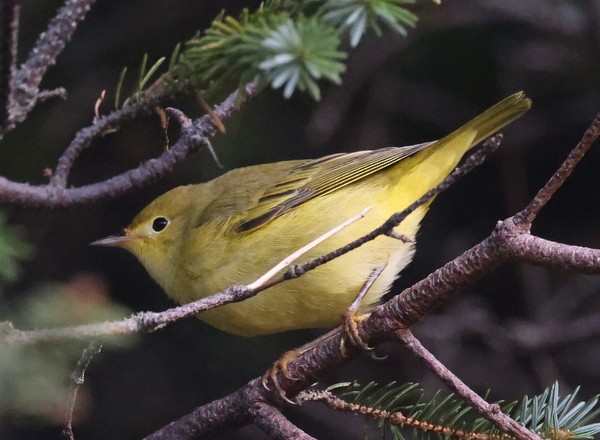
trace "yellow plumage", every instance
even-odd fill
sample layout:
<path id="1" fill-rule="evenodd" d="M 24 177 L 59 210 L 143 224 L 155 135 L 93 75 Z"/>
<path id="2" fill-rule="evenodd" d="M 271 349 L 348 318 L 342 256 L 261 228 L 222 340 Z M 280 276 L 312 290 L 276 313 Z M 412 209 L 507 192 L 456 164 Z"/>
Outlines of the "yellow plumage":
<path id="1" fill-rule="evenodd" d="M 495 105 L 460 128 L 440 140 L 419 145 L 334 155 L 319 159 L 281 162 L 237 169 L 207 183 L 178 187 L 159 197 L 141 211 L 121 236 L 98 240 L 95 244 L 123 247 L 133 253 L 168 294 L 179 303 L 186 303 L 223 290 L 231 285 L 251 283 L 286 256 L 367 207 L 373 207 L 365 218 L 353 224 L 310 251 L 303 259 L 308 260 L 342 246 L 377 227 L 392 214 L 402 210 L 446 177 L 469 149 L 517 118 L 529 108 L 531 103 L 522 93 L 516 93 Z M 302 328 L 335 326 L 340 323 L 343 314 L 374 267 L 387 263 L 386 268 L 365 297 L 362 310 L 366 311 L 385 294 L 398 274 L 410 261 L 414 252 L 413 245 L 384 235 L 369 243 L 298 278 L 276 286 L 240 303 L 231 304 L 201 313 L 198 318 L 226 332 L 249 336 Z M 428 206 L 422 206 L 403 221 L 395 231 L 414 239 Z"/>

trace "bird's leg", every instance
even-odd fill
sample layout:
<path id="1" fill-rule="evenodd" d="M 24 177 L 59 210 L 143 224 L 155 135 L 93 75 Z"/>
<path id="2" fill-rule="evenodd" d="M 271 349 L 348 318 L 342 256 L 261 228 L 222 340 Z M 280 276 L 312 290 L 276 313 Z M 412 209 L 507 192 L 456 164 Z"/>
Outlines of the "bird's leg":
<path id="1" fill-rule="evenodd" d="M 368 292 L 388 264 L 386 264 L 375 267 L 370 274 L 354 300 L 345 313 L 342 326 L 344 333 L 340 343 L 340 351 L 343 356 L 347 357 L 346 345 L 350 342 L 365 351 L 370 351 L 374 350 L 363 341 L 358 332 L 358 324 L 369 315 L 367 314 L 359 315 L 358 310 L 362 301 Z M 279 372 L 287 379 L 293 381 L 297 380 L 288 369 L 288 364 L 295 359 L 314 348 L 323 342 L 337 335 L 340 330 L 334 329 L 316 339 L 298 348 L 288 351 L 282 355 L 262 377 L 262 384 L 264 388 L 270 391 L 268 384 L 269 380 L 272 383 L 276 393 L 283 401 L 295 405 L 296 403 L 287 397 L 285 390 L 282 388 L 278 378 Z"/>
<path id="2" fill-rule="evenodd" d="M 349 342 L 356 346 L 364 351 L 372 351 L 374 347 L 371 347 L 363 341 L 358 332 L 358 324 L 368 316 L 368 314 L 358 314 L 358 310 L 364 298 L 370 289 L 386 267 L 387 263 L 374 268 L 358 293 L 355 299 L 346 311 L 344 315 L 343 326 L 344 334 L 340 343 L 340 352 L 344 357 L 348 357 L 346 346 Z"/>

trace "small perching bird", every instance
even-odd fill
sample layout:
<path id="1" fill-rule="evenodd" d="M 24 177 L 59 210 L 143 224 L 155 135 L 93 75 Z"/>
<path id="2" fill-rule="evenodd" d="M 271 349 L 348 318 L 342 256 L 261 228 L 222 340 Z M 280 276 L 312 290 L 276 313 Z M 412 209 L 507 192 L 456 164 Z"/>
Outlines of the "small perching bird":
<path id="1" fill-rule="evenodd" d="M 394 213 L 402 210 L 438 184 L 453 170 L 467 151 L 517 118 L 530 108 L 531 101 L 521 91 L 506 98 L 440 140 L 409 146 L 331 155 L 319 159 L 287 161 L 235 169 L 209 182 L 178 187 L 157 198 L 138 214 L 122 235 L 107 237 L 92 244 L 121 247 L 133 253 L 168 295 L 180 303 L 188 303 L 223 290 L 232 285 L 251 283 L 285 257 L 367 207 L 372 208 L 367 215 L 309 251 L 303 258 L 309 260 L 338 248 L 378 227 Z M 248 299 L 209 310 L 198 315 L 201 320 L 226 332 L 246 336 L 260 335 L 293 329 L 334 326 L 340 324 L 343 315 L 374 268 L 386 266 L 367 293 L 360 310 L 368 312 L 390 288 L 393 281 L 413 257 L 415 236 L 430 203 L 426 203 L 409 215 L 394 231 L 408 240 L 382 236 L 298 278 L 284 282 Z"/>

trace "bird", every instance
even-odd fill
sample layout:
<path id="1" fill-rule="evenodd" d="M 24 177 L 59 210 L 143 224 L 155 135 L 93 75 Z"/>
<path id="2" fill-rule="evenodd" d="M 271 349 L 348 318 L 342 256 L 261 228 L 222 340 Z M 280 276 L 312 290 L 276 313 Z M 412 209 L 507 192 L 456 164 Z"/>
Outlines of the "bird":
<path id="1" fill-rule="evenodd" d="M 522 91 L 502 100 L 441 139 L 403 147 L 391 147 L 331 155 L 316 159 L 295 160 L 250 166 L 232 170 L 208 182 L 176 187 L 157 198 L 144 208 L 121 233 L 95 241 L 94 245 L 123 248 L 133 254 L 168 295 L 178 303 L 185 304 L 224 290 L 230 286 L 251 283 L 290 254 L 366 208 L 371 209 L 363 218 L 330 237 L 302 257 L 307 261 L 338 248 L 378 227 L 394 213 L 401 211 L 441 182 L 459 163 L 466 152 L 519 117 L 530 108 L 531 102 Z M 365 314 L 379 303 L 401 271 L 411 260 L 415 251 L 415 239 L 422 220 L 429 208 L 431 199 L 406 217 L 394 230 L 394 236 L 383 235 L 350 252 L 296 278 L 283 282 L 240 302 L 228 304 L 199 313 L 197 318 L 227 333 L 244 336 L 256 336 L 296 329 L 332 327 L 340 324 L 347 309 L 375 267 L 384 268 L 362 300 L 359 311 Z"/>

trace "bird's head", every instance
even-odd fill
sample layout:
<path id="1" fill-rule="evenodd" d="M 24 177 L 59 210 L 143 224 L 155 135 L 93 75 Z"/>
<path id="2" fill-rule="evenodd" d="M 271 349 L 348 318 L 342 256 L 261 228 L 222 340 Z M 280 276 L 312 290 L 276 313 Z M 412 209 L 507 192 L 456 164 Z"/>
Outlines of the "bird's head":
<path id="1" fill-rule="evenodd" d="M 192 186 L 181 186 L 162 195 L 146 206 L 120 234 L 106 237 L 95 241 L 90 244 L 100 246 L 118 247 L 128 250 L 139 260 L 153 278 L 166 289 L 172 277 L 174 264 L 177 264 L 178 249 L 185 238 L 185 229 L 188 217 L 186 214 L 192 209 Z"/>

